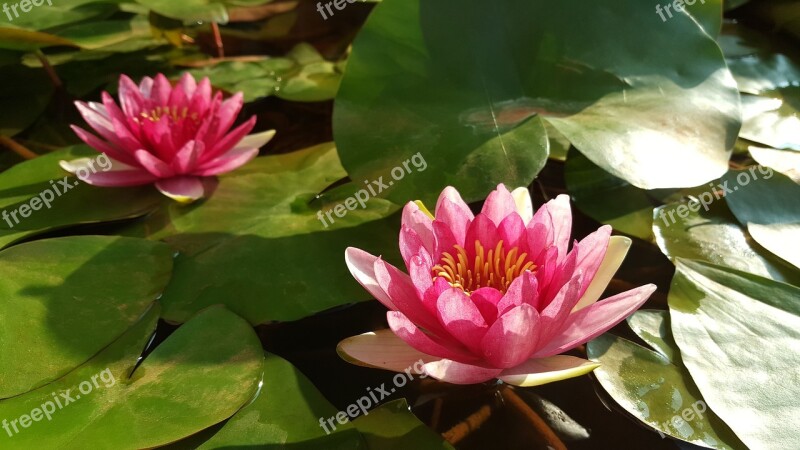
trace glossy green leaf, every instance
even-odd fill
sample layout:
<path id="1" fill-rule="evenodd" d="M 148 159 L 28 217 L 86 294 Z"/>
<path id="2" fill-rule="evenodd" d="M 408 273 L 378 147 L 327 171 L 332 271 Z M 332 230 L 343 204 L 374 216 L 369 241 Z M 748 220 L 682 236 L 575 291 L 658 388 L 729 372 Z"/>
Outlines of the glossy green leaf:
<path id="1" fill-rule="evenodd" d="M 0 299 L 0 346 L 4 349 L 0 355 L 0 399 L 29 391 L 62 376 L 87 360 L 119 336 L 141 317 L 167 284 L 172 266 L 171 253 L 167 245 L 136 239 L 98 236 L 50 239 L 23 244 L 0 252 Z"/>
<path id="2" fill-rule="evenodd" d="M 69 46 L 76 47 L 78 45 L 68 40 L 52 34 L 20 28 L 8 25 L 4 25 L 0 30 L 0 49 L 32 51 L 49 46 Z"/>
<path id="3" fill-rule="evenodd" d="M 574 1 L 547 2 L 497 1 L 490 5 L 452 1 L 386 0 L 376 6 L 355 42 L 335 105 L 334 134 L 344 166 L 355 180 L 387 171 L 418 150 L 424 152 L 433 169 L 414 184 L 402 184 L 391 191 L 391 198 L 430 197 L 448 183 L 455 185 L 469 200 L 481 198 L 499 181 L 512 185 L 528 185 L 546 158 L 545 131 L 535 122 L 546 119 L 580 151 L 602 168 L 640 188 L 695 186 L 723 174 L 739 127 L 739 100 L 733 81 L 716 44 L 687 13 L 662 22 L 650 3 L 632 0 L 584 2 Z M 474 164 L 476 149 L 480 149 L 481 178 L 458 177 L 466 164 Z"/>
<path id="4" fill-rule="evenodd" d="M 405 399 L 398 399 L 384 404 L 370 411 L 369 415 L 360 417 L 353 422 L 355 426 L 362 434 L 371 450 L 442 449 L 454 449 L 448 443 L 417 419 L 411 411 Z"/>
<path id="5" fill-rule="evenodd" d="M 666 312 L 642 310 L 627 319 L 632 329 L 657 351 L 647 349 L 625 339 L 607 333 L 587 343 L 587 353 L 590 359 L 602 363 L 593 373 L 610 396 L 632 415 L 661 433 L 704 447 L 720 449 L 742 449 L 746 448 L 723 422 L 709 408 L 680 360 L 680 356 L 669 329 L 669 319 Z"/>
<path id="6" fill-rule="evenodd" d="M 673 333 L 685 364 L 710 408 L 724 420 L 748 447 L 762 449 L 779 449 L 794 448 L 800 429 L 800 416 L 796 400 L 800 395 L 800 348 L 796 345 L 800 337 L 800 288 L 731 269 L 679 259 L 668 298 L 671 315 Z"/>
<path id="7" fill-rule="evenodd" d="M 15 433 L 0 433 L 0 444 L 5 448 L 49 448 L 72 449 L 99 448 L 132 449 L 156 447 L 180 439 L 221 421 L 232 415 L 253 396 L 263 370 L 263 352 L 259 341 L 248 322 L 218 306 L 203 311 L 176 331 L 145 358 L 142 364 L 132 370 L 154 327 L 158 312 L 155 308 L 127 333 L 88 362 L 55 382 L 23 395 L 0 402 L 0 417 L 14 419 L 31 412 L 64 393 L 75 400 L 54 410 L 51 421 L 39 414 L 40 420 Z"/>
<path id="8" fill-rule="evenodd" d="M 731 210 L 739 222 L 747 226 L 747 230 L 759 244 L 800 269 L 800 186 L 787 176 L 759 166 L 746 170 L 729 172 L 722 180 L 734 191 L 727 194 L 726 198 Z"/>
<path id="9" fill-rule="evenodd" d="M 179 1 L 169 0 L 134 0 L 139 4 L 161 15 L 187 22 L 208 21 L 222 23 L 227 23 L 229 19 L 228 12 L 228 7 L 254 5 L 269 3 L 272 0 L 183 0 Z"/>
<path id="10" fill-rule="evenodd" d="M 653 240 L 653 204 L 646 192 L 631 185 L 627 182 L 610 174 L 590 161 L 587 157 L 578 152 L 570 152 L 567 158 L 564 170 L 564 174 L 567 188 L 576 206 L 582 211 L 594 219 L 602 223 L 611 225 L 615 230 L 647 240 Z"/>
<path id="11" fill-rule="evenodd" d="M 731 213 L 724 198 L 714 196 L 722 194 L 713 187 L 708 186 L 706 191 L 690 197 L 688 201 L 673 203 L 657 208 L 654 212 L 653 227 L 657 243 L 663 253 L 671 259 L 681 258 L 699 260 L 794 284 L 800 285 L 800 271 L 776 257 L 756 242 Z"/>
<path id="12" fill-rule="evenodd" d="M 800 72 L 800 55 L 789 46 L 785 46 L 781 40 L 735 23 L 726 23 L 720 43 L 732 72 L 742 93 L 743 122 L 740 134 L 743 138 L 776 148 L 785 148 L 800 150 Z"/>
<path id="13" fill-rule="evenodd" d="M 758 163 L 763 166 L 769 167 L 787 176 L 797 183 L 800 183 L 800 152 L 789 150 L 784 150 L 754 146 L 748 146 L 749 152 Z"/>
<path id="14" fill-rule="evenodd" d="M 82 183 L 59 167 L 58 162 L 82 157 L 96 157 L 98 153 L 84 145 L 78 145 L 57 151 L 17 165 L 0 174 L 0 215 L 0 248 L 22 239 L 47 231 L 80 224 L 116 221 L 141 216 L 152 210 L 164 198 L 151 186 L 132 188 L 99 188 Z M 43 199 L 52 197 L 49 209 Z M 62 182 L 71 186 L 68 191 Z"/>
<path id="15" fill-rule="evenodd" d="M 325 419 L 335 416 L 338 412 L 305 376 L 287 361 L 275 355 L 267 354 L 264 367 L 264 380 L 255 400 L 239 411 L 208 439 L 190 446 L 191 448 L 210 449 L 237 446 L 244 446 L 264 448 L 275 447 L 297 447 L 309 449 L 365 449 L 366 445 L 360 435 L 349 422 L 342 425 L 334 421 L 335 429 L 326 424 L 329 435 L 320 424 L 320 418 Z M 177 445 L 187 448 L 191 445 Z"/>
<path id="16" fill-rule="evenodd" d="M 0 20 L 7 21 L 9 14 L 12 19 L 10 23 L 14 26 L 33 31 L 43 31 L 93 19 L 97 20 L 118 10 L 112 1 L 91 1 L 81 0 L 77 1 L 65 0 L 38 0 L 44 3 L 39 6 L 34 6 L 27 14 L 18 7 L 16 16 L 12 8 L 9 13 L 0 13 Z M 20 1 L 8 2 L 9 9 L 15 4 L 19 5 Z"/>
<path id="17" fill-rule="evenodd" d="M 332 99 L 337 92 L 341 78 L 343 64 L 325 60 L 312 45 L 300 42 L 285 57 L 263 58 L 249 58 L 245 60 L 223 60 L 213 65 L 188 71 L 198 78 L 208 76 L 213 85 L 231 92 L 243 92 L 245 101 L 250 102 L 260 98 L 273 95 L 289 101 L 320 101 Z"/>
<path id="18" fill-rule="evenodd" d="M 716 38 L 721 32 L 723 17 L 723 0 L 695 0 L 691 5 L 687 2 L 682 2 L 687 11 L 698 21 L 706 32 L 711 36 Z M 669 2 L 662 3 L 662 8 L 668 4 Z M 674 9 L 674 1 L 672 4 Z"/>
<path id="19" fill-rule="evenodd" d="M 257 158 L 237 171 L 221 176 L 218 188 L 208 199 L 186 207 L 171 201 L 126 232 L 130 234 L 165 240 L 179 252 L 172 280 L 163 297 L 164 316 L 167 320 L 181 322 L 206 306 L 222 303 L 255 324 L 279 320 L 295 320 L 339 305 L 369 298 L 367 293 L 353 280 L 344 262 L 345 247 L 356 246 L 395 261 L 398 253 L 398 214 L 388 217 L 399 207 L 381 199 L 370 199 L 363 210 L 355 200 L 335 209 L 344 216 L 340 218 L 330 211 L 343 199 L 329 199 L 329 194 L 316 195 L 346 176 L 331 143 L 287 154 Z"/>

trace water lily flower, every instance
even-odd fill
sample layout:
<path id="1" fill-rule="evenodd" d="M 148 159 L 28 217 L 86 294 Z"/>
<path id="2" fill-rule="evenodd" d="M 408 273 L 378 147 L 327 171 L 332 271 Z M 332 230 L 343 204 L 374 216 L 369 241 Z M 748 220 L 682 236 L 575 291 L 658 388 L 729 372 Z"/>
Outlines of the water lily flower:
<path id="1" fill-rule="evenodd" d="M 421 203 L 408 203 L 403 210 L 399 244 L 408 274 L 361 249 L 347 248 L 345 257 L 348 268 L 359 283 L 389 309 L 387 316 L 390 329 L 347 338 L 338 345 L 339 355 L 355 364 L 402 372 L 422 358 L 425 375 L 454 384 L 474 384 L 497 378 L 512 385 L 531 386 L 585 374 L 599 365 L 582 358 L 560 354 L 574 348 L 610 329 L 641 306 L 656 288 L 650 284 L 598 301 L 626 254 L 631 241 L 626 237 L 610 236 L 611 228 L 605 225 L 569 248 L 572 220 L 568 195 L 560 195 L 534 212 L 529 192 L 523 187 L 510 192 L 501 184 L 487 198 L 480 213 L 476 217 L 453 187 L 446 188 L 439 197 L 433 217 Z"/>
<path id="2" fill-rule="evenodd" d="M 208 77 L 198 82 L 186 72 L 174 88 L 162 73 L 153 78 L 145 77 L 138 86 L 127 76 L 121 74 L 119 84 L 119 106 L 107 92 L 102 92 L 102 103 L 76 101 L 76 106 L 85 120 L 100 137 L 73 125 L 73 130 L 85 143 L 109 157 L 112 163 L 108 171 L 85 170 L 92 161 L 88 158 L 60 162 L 63 168 L 72 173 L 90 173 L 83 181 L 96 186 L 134 186 L 154 183 L 157 189 L 166 195 L 181 202 L 191 202 L 204 196 L 208 182 L 216 175 L 236 169 L 257 156 L 259 149 L 274 136 L 274 130 L 248 135 L 257 122 L 255 117 L 230 130 L 243 104 L 241 92 L 223 101 L 222 92 L 213 92 Z"/>

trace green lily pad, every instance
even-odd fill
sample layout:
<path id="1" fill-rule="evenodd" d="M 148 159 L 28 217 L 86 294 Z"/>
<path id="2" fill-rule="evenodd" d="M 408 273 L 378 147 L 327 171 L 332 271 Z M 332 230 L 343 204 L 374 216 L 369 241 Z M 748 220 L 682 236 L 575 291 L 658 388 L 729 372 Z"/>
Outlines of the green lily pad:
<path id="1" fill-rule="evenodd" d="M 650 350 L 625 339 L 607 333 L 587 343 L 587 353 L 590 359 L 602 363 L 593 373 L 607 393 L 628 412 L 660 433 L 703 447 L 719 449 L 742 449 L 746 448 L 726 425 L 708 407 L 683 364 L 669 329 L 669 317 L 665 311 L 643 310 L 637 312 L 627 320 L 633 331 L 657 351 Z"/>
<path id="2" fill-rule="evenodd" d="M 47 423 L 18 422 L 18 433 L 0 433 L 0 446 L 17 448 L 52 448 L 69 449 L 102 448 L 132 449 L 157 447 L 185 437 L 230 417 L 253 396 L 262 373 L 263 353 L 259 340 L 247 322 L 221 307 L 215 307 L 203 311 L 176 331 L 145 358 L 141 365 L 133 369 L 155 326 L 158 313 L 156 307 L 124 335 L 85 364 L 56 381 L 26 394 L 0 402 L 0 417 L 12 419 L 29 416 Z M 46 403 L 52 403 L 55 398 L 61 399 L 61 408 L 53 405 L 52 421 L 40 413 Z"/>
<path id="3" fill-rule="evenodd" d="M 760 165 L 769 167 L 787 176 L 797 183 L 800 183 L 800 152 L 789 150 L 783 150 L 750 145 L 748 148 L 750 154 Z"/>
<path id="4" fill-rule="evenodd" d="M 180 1 L 168 0 L 134 0 L 139 4 L 161 15 L 184 21 L 185 23 L 203 21 L 222 23 L 227 23 L 229 19 L 228 14 L 228 8 L 238 6 L 248 6 L 268 3 L 272 0 L 184 0 Z"/>
<path id="5" fill-rule="evenodd" d="M 22 394 L 58 378 L 83 363 L 119 336 L 141 317 L 168 283 L 172 265 L 170 249 L 166 245 L 137 239 L 99 236 L 50 239 L 23 244 L 0 252 L 0 270 L 3 274 L 0 285 L 0 344 L 3 348 L 0 358 L 0 398 Z"/>
<path id="6" fill-rule="evenodd" d="M 797 369 L 800 364 L 800 348 L 796 345 L 800 337 L 800 288 L 732 269 L 686 260 L 679 260 L 668 298 L 673 332 L 683 360 L 709 407 L 722 418 L 749 448 L 794 448 L 800 428 L 800 417 L 795 400 L 800 397 L 800 379 Z"/>
<path id="7" fill-rule="evenodd" d="M 369 199 L 363 208 L 356 202 L 344 201 L 327 193 L 318 198 L 317 194 L 346 176 L 332 144 L 328 143 L 292 153 L 258 158 L 236 171 L 221 177 L 219 186 L 210 198 L 189 206 L 168 202 L 155 212 L 126 230 L 126 234 L 164 240 L 178 251 L 172 280 L 162 299 L 165 320 L 183 322 L 200 309 L 220 302 L 254 324 L 294 320 L 337 306 L 370 298 L 349 273 L 344 261 L 344 248 L 354 245 L 397 262 L 399 224 L 398 206 L 381 199 Z M 344 217 L 338 217 L 330 210 L 334 208 Z"/>
<path id="8" fill-rule="evenodd" d="M 353 422 L 358 431 L 362 433 L 369 448 L 373 450 L 440 449 L 452 449 L 454 448 L 421 422 L 410 410 L 405 399 L 399 399 L 384 404 L 370 411 L 369 415 L 361 416 Z"/>
<path id="9" fill-rule="evenodd" d="M 635 187 L 623 180 L 612 175 L 593 163 L 580 152 L 570 152 L 567 158 L 564 170 L 564 174 L 567 188 L 576 206 L 582 211 L 594 219 L 602 223 L 611 225 L 615 230 L 649 241 L 653 239 L 653 204 L 645 191 Z"/>
<path id="10" fill-rule="evenodd" d="M 452 1 L 386 0 L 377 5 L 353 44 L 353 51 L 335 103 L 334 134 L 345 167 L 354 179 L 369 179 L 372 175 L 390 170 L 406 157 L 422 149 L 432 169 L 412 184 L 400 184 L 388 194 L 393 199 L 420 198 L 428 200 L 446 184 L 454 184 L 468 200 L 481 198 L 498 182 L 525 186 L 540 169 L 547 155 L 546 132 L 534 121 L 547 120 L 581 152 L 609 173 L 643 189 L 696 186 L 723 174 L 740 125 L 738 94 L 715 41 L 686 13 L 662 22 L 651 4 L 633 0 L 619 1 L 497 2 L 490 5 Z M 455 177 L 478 148 L 486 155 L 479 160 L 483 176 L 474 180 Z M 527 131 L 529 137 L 522 139 L 516 136 Z"/>
<path id="11" fill-rule="evenodd" d="M 348 421 L 343 425 L 335 422 L 335 431 L 327 424 L 329 435 L 320 425 L 320 417 L 325 419 L 335 416 L 338 412 L 304 375 L 287 361 L 275 355 L 266 354 L 263 384 L 254 401 L 239 411 L 232 417 L 209 439 L 191 448 L 210 449 L 235 446 L 247 446 L 263 448 L 273 446 L 299 446 L 310 449 L 365 449 L 366 447 L 360 435 Z"/>
<path id="12" fill-rule="evenodd" d="M 726 198 L 731 210 L 739 222 L 747 226 L 748 231 L 758 243 L 768 250 L 800 269 L 800 186 L 787 176 L 762 167 L 754 167 L 747 170 L 729 172 L 721 181 L 734 191 L 726 194 Z"/>
<path id="13" fill-rule="evenodd" d="M 707 190 L 691 197 L 688 202 L 676 202 L 657 208 L 653 215 L 654 220 L 653 225 L 657 243 L 663 253 L 671 259 L 681 258 L 698 260 L 747 272 L 785 282 L 800 285 L 800 271 L 775 256 L 756 242 L 735 218 L 728 207 L 724 198 L 717 199 L 714 193 L 721 194 L 714 188 L 707 186 Z"/>
<path id="14" fill-rule="evenodd" d="M 248 58 L 244 60 L 222 60 L 216 64 L 197 69 L 188 70 L 197 78 L 208 76 L 214 86 L 224 89 L 229 92 L 242 92 L 246 102 L 273 95 L 286 100 L 309 102 L 329 100 L 333 98 L 338 90 L 344 64 L 325 60 L 311 44 L 299 43 L 285 57 L 265 58 Z"/>
<path id="15" fill-rule="evenodd" d="M 48 231 L 74 225 L 115 221 L 137 217 L 146 214 L 162 201 L 162 196 L 151 186 L 128 188 L 99 188 L 85 184 L 61 169 L 57 163 L 61 160 L 69 160 L 81 157 L 97 157 L 98 153 L 84 145 L 77 145 L 60 150 L 17 165 L 0 174 L 0 249 L 22 239 Z M 97 170 L 103 170 L 98 162 Z M 43 201 L 52 197 L 48 202 Z"/>

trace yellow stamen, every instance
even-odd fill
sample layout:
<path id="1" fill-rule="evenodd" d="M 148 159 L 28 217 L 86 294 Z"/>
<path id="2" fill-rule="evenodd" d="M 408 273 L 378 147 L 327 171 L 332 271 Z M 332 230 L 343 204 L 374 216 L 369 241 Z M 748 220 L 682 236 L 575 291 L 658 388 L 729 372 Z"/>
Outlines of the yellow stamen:
<path id="1" fill-rule="evenodd" d="M 477 239 L 474 243 L 475 249 L 475 258 L 469 265 L 467 250 L 456 244 L 452 253 L 444 252 L 439 263 L 432 268 L 432 277 L 441 277 L 454 287 L 461 288 L 468 294 L 482 287 L 491 287 L 506 292 L 511 283 L 525 271 L 534 271 L 538 268 L 532 261 L 528 261 L 528 253 L 520 253 L 519 247 L 514 247 L 507 251 L 503 246 L 503 241 L 498 242 L 496 246 L 487 253 L 481 243 Z"/>

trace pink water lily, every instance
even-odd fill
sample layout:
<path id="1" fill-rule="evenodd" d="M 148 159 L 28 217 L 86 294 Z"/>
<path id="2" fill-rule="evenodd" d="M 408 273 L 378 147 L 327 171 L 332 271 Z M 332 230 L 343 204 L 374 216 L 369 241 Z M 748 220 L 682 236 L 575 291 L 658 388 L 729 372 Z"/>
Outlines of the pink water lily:
<path id="1" fill-rule="evenodd" d="M 260 148 L 272 138 L 274 130 L 248 135 L 257 122 L 255 116 L 231 130 L 243 103 L 241 92 L 223 101 L 222 92 L 213 92 L 208 77 L 198 82 L 186 72 L 174 88 L 163 74 L 158 74 L 155 78 L 145 77 L 138 86 L 129 77 L 122 75 L 119 82 L 120 108 L 106 91 L 102 93 L 102 103 L 76 101 L 77 108 L 86 121 L 100 137 L 73 125 L 73 130 L 85 143 L 109 157 L 112 163 L 109 171 L 85 170 L 92 161 L 86 158 L 60 163 L 66 171 L 88 173 L 84 181 L 95 186 L 134 186 L 154 183 L 157 189 L 167 196 L 182 202 L 190 202 L 204 196 L 206 181 L 216 175 L 234 170 L 256 157 Z"/>
<path id="2" fill-rule="evenodd" d="M 652 283 L 597 301 L 625 257 L 631 241 L 626 237 L 611 236 L 611 227 L 604 226 L 569 248 L 572 220 L 568 196 L 560 195 L 534 212 L 529 192 L 523 187 L 510 192 L 501 184 L 487 198 L 480 214 L 475 216 L 453 187 L 446 188 L 438 199 L 434 218 L 421 203 L 408 203 L 403 211 L 399 243 L 408 274 L 374 256 L 354 247 L 346 250 L 346 264 L 358 282 L 390 310 L 387 314 L 390 329 L 347 338 L 338 345 L 340 356 L 356 364 L 402 372 L 422 359 L 426 375 L 455 384 L 478 383 L 497 378 L 514 385 L 531 386 L 585 374 L 599 366 L 595 362 L 562 354 L 610 329 L 642 305 L 656 288 Z"/>

